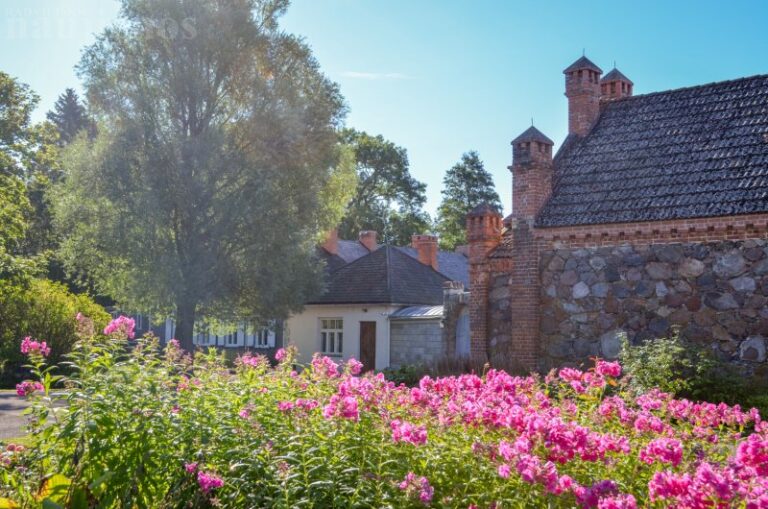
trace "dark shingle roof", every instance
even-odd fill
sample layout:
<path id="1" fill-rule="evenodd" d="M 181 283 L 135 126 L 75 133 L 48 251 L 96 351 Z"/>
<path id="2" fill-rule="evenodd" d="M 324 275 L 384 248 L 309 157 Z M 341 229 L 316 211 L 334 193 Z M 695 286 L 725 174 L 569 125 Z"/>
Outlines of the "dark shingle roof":
<path id="1" fill-rule="evenodd" d="M 401 304 L 442 304 L 443 298 L 442 284 L 449 279 L 404 253 L 400 249 L 389 246 L 384 246 L 330 274 L 326 290 L 323 295 L 309 301 L 308 304 L 349 304 L 353 303 L 368 304 L 384 303 Z"/>
<path id="2" fill-rule="evenodd" d="M 576 70 L 583 69 L 589 69 L 597 72 L 602 74 L 602 70 L 599 67 L 586 57 L 582 56 L 576 61 L 565 69 L 563 72 L 565 74 Z"/>
<path id="3" fill-rule="evenodd" d="M 601 78 L 601 82 L 613 81 L 620 80 L 633 84 L 634 83 L 616 68 L 611 70 L 611 71 Z"/>
<path id="4" fill-rule="evenodd" d="M 543 133 L 533 126 L 531 126 L 525 131 L 511 142 L 513 144 L 524 142 L 538 142 L 545 143 L 551 145 L 555 143 L 545 135 Z"/>
<path id="5" fill-rule="evenodd" d="M 625 98 L 606 104 L 593 130 L 583 139 L 562 148 L 555 161 L 555 181 L 552 195 L 540 212 L 536 222 L 540 227 L 660 220 L 768 212 L 768 74 L 730 81 Z"/>
<path id="6" fill-rule="evenodd" d="M 469 288 L 469 269 L 467 257 L 463 254 L 457 252 L 445 251 L 440 250 L 437 254 L 438 271 L 452 281 L 459 281 L 463 283 L 465 288 Z M 418 260 L 418 254 L 417 250 L 411 247 L 398 247 L 399 250 Z"/>

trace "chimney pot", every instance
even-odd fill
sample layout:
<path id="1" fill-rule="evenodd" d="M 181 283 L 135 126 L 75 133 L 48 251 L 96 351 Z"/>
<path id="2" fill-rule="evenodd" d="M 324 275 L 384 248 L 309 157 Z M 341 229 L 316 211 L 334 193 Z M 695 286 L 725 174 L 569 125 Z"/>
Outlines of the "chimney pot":
<path id="1" fill-rule="evenodd" d="M 412 246 L 417 252 L 418 259 L 422 264 L 430 266 L 437 271 L 439 266 L 437 257 L 438 251 L 438 237 L 434 235 L 422 234 L 414 234 L 412 237 Z"/>
<path id="2" fill-rule="evenodd" d="M 364 230 L 359 232 L 359 242 L 365 246 L 370 252 L 377 250 L 377 232 L 373 230 Z"/>
<path id="3" fill-rule="evenodd" d="M 325 251 L 332 255 L 338 255 L 338 229 L 334 228 L 328 232 L 326 239 L 322 246 Z"/>

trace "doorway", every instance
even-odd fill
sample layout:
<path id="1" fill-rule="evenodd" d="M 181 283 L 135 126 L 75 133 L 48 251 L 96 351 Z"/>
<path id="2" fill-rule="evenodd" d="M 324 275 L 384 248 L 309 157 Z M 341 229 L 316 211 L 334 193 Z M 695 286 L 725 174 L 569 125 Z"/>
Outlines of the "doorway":
<path id="1" fill-rule="evenodd" d="M 375 369 L 376 361 L 376 322 L 366 322 L 360 321 L 360 360 L 363 364 L 363 371 L 367 371 Z"/>

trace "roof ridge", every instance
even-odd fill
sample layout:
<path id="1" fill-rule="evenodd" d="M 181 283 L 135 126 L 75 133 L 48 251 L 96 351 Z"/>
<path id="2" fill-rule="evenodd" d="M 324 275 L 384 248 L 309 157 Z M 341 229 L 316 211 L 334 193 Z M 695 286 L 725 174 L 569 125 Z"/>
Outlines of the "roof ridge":
<path id="1" fill-rule="evenodd" d="M 718 85 L 725 85 L 739 82 L 760 79 L 768 79 L 768 74 L 758 74 L 756 75 L 748 76 L 720 81 L 716 81 L 703 84 L 689 86 L 659 91 L 651 92 L 618 98 L 610 101 L 609 105 L 615 103 L 631 101 L 631 100 L 659 95 L 668 94 L 704 88 Z"/>

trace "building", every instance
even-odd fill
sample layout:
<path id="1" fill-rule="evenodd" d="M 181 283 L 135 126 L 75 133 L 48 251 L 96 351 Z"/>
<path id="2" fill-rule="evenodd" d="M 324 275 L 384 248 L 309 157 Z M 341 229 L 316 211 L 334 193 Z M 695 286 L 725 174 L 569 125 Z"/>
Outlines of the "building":
<path id="1" fill-rule="evenodd" d="M 768 81 L 767 75 L 633 96 L 634 83 L 617 69 L 606 74 L 585 56 L 564 70 L 569 133 L 554 156 L 552 140 L 532 126 L 512 141 L 513 213 L 504 220 L 489 208 L 477 207 L 467 219 L 470 253 L 472 353 L 499 366 L 512 362 L 543 371 L 559 365 L 586 363 L 590 356 L 617 357 L 623 333 L 634 343 L 679 332 L 684 338 L 710 346 L 721 357 L 767 375 L 766 342 L 768 335 Z"/>
<path id="2" fill-rule="evenodd" d="M 464 310 L 465 319 L 461 320 L 462 308 L 451 306 L 456 326 L 448 327 L 452 334 L 450 342 L 444 339 L 444 296 L 454 301 L 468 282 L 468 267 L 466 254 L 439 250 L 437 237 L 430 235 L 413 235 L 411 247 L 378 245 L 376 232 L 368 231 L 361 232 L 358 240 L 340 240 L 335 230 L 318 250 L 319 257 L 324 260 L 327 268 L 327 284 L 324 292 L 308 302 L 301 313 L 293 314 L 286 322 L 285 333 L 286 341 L 299 347 L 299 362 L 308 362 L 315 352 L 342 360 L 354 357 L 370 368 L 381 369 L 409 364 L 428 364 L 454 352 L 469 351 L 468 310 Z"/>

